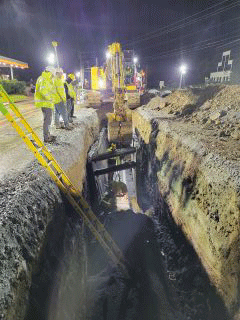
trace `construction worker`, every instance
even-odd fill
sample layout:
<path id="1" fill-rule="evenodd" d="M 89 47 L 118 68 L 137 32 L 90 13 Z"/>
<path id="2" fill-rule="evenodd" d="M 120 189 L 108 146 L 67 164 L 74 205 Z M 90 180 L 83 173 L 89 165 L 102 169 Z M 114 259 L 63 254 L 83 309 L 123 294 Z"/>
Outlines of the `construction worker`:
<path id="1" fill-rule="evenodd" d="M 54 110 L 54 106 L 56 97 L 56 91 L 53 82 L 53 78 L 55 74 L 55 68 L 51 66 L 48 66 L 42 73 L 37 80 L 36 84 L 36 88 L 34 98 L 35 102 L 35 106 L 41 108 L 43 115 L 43 132 L 44 142 L 51 142 L 55 140 L 56 136 L 54 136 L 50 135 L 49 126 L 51 125 L 52 117 L 52 111 Z"/>
<path id="2" fill-rule="evenodd" d="M 75 79 L 75 75 L 73 73 L 69 73 L 71 74 L 68 74 L 67 78 L 64 84 L 66 95 L 67 102 L 67 106 L 69 121 L 70 122 L 72 123 L 73 121 L 74 105 L 74 101 L 76 101 L 76 94 L 72 85 L 72 83 Z"/>
<path id="3" fill-rule="evenodd" d="M 66 101 L 66 97 L 64 85 L 63 76 L 63 71 L 61 68 L 57 68 L 56 71 L 56 75 L 54 79 L 54 83 L 56 91 L 55 110 L 55 123 L 56 129 L 60 129 L 62 128 L 67 130 L 71 130 L 74 128 L 69 125 L 68 113 L 67 110 Z M 62 116 L 64 123 L 64 127 L 61 127 L 60 122 L 60 115 Z"/>

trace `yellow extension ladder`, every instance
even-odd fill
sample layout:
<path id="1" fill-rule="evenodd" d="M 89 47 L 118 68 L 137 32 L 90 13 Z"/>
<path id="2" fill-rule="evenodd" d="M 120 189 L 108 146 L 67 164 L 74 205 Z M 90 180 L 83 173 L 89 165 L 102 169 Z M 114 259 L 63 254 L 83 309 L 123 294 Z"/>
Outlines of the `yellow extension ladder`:
<path id="1" fill-rule="evenodd" d="M 48 172 L 57 185 L 67 198 L 75 210 L 83 219 L 85 223 L 107 253 L 111 258 L 115 265 L 119 266 L 124 275 L 128 278 L 128 272 L 125 265 L 123 253 L 114 241 L 103 225 L 95 215 L 84 198 L 83 198 L 78 190 L 76 190 L 68 177 L 52 155 L 28 123 L 5 91 L 2 85 L 0 85 L 0 95 L 7 104 L 5 105 L 0 101 L 0 111 L 12 125 L 42 166 L 45 167 Z M 9 106 L 14 115 L 12 115 L 8 110 Z M 19 122 L 22 124 L 23 128 L 17 123 Z M 27 133 L 24 132 L 25 129 Z"/>

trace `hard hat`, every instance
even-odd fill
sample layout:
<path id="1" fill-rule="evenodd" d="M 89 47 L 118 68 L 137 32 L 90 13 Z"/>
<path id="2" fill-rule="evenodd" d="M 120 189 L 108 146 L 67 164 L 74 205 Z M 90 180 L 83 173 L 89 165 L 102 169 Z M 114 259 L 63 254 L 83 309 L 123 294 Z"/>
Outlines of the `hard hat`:
<path id="1" fill-rule="evenodd" d="M 116 150 L 116 144 L 112 143 L 111 146 L 112 151 Z"/>
<path id="2" fill-rule="evenodd" d="M 56 68 L 55 71 L 57 73 L 63 73 L 63 69 L 61 68 Z"/>
<path id="3" fill-rule="evenodd" d="M 52 66 L 47 66 L 45 69 L 45 71 L 52 73 L 54 75 L 55 75 L 55 71 L 56 72 L 54 67 Z"/>
<path id="4" fill-rule="evenodd" d="M 69 73 L 71 74 L 68 74 L 68 76 L 73 82 L 75 79 L 75 75 L 73 73 Z"/>

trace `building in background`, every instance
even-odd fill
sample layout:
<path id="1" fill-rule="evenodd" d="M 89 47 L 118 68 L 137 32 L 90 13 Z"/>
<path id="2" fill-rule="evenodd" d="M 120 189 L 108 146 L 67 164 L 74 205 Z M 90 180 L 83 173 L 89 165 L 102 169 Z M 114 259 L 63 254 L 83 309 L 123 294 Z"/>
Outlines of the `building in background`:
<path id="1" fill-rule="evenodd" d="M 217 68 L 216 72 L 214 72 L 210 73 L 210 77 L 209 78 L 205 78 L 205 83 L 218 83 L 239 84 L 240 82 L 240 61 L 239 46 L 238 46 L 222 53 L 221 61 L 217 63 Z"/>
<path id="2" fill-rule="evenodd" d="M 214 72 L 210 73 L 210 79 L 208 79 L 205 81 L 212 83 L 230 83 L 228 82 L 232 81 L 233 65 L 233 61 L 231 58 L 231 50 L 229 50 L 222 53 L 222 60 L 219 62 L 218 63 L 217 68 L 217 72 Z"/>

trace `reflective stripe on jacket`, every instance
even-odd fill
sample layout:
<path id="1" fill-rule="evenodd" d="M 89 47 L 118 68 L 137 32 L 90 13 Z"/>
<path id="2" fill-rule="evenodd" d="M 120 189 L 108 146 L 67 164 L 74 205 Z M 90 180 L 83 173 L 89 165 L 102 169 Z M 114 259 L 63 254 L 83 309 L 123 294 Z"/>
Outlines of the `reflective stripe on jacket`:
<path id="1" fill-rule="evenodd" d="M 56 89 L 56 97 L 55 102 L 56 104 L 61 102 L 63 102 L 61 101 L 66 102 L 66 96 L 64 87 L 64 83 L 62 79 L 56 77 L 54 80 L 54 84 Z"/>
<path id="2" fill-rule="evenodd" d="M 54 106 L 56 98 L 56 90 L 54 86 L 52 78 L 52 74 L 50 72 L 44 71 L 41 76 L 37 79 L 36 85 L 35 96 L 34 94 L 35 105 L 36 107 L 43 108 L 43 107 L 48 108 L 54 109 Z"/>

